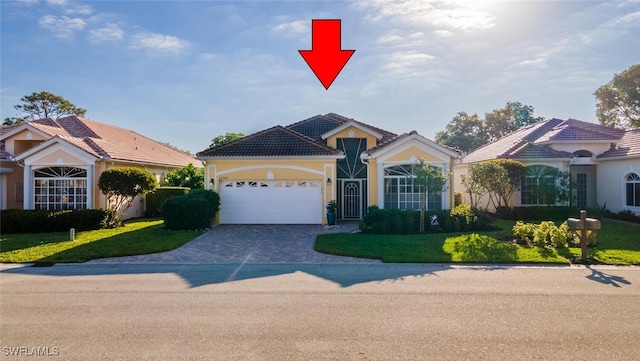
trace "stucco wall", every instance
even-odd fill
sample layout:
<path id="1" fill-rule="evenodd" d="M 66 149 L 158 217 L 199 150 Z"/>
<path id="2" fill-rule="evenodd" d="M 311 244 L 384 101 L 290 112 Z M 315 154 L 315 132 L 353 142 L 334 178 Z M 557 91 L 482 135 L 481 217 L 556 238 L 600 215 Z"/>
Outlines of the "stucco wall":
<path id="1" fill-rule="evenodd" d="M 333 148 L 337 148 L 337 138 L 367 138 L 367 147 L 370 148 L 374 147 L 377 143 L 377 139 L 372 135 L 361 130 L 353 126 L 349 126 L 343 130 L 332 135 L 326 139 L 327 145 Z M 350 134 L 351 131 L 354 134 Z"/>
<path id="2" fill-rule="evenodd" d="M 602 206 L 606 201 L 606 207 L 615 213 L 625 209 L 633 210 L 636 214 L 640 214 L 640 207 L 630 207 L 625 205 L 625 178 L 627 174 L 632 173 L 640 174 L 640 158 L 632 158 L 623 160 L 612 160 L 602 161 L 598 163 L 597 169 L 598 185 L 597 183 L 598 203 Z"/>
<path id="3" fill-rule="evenodd" d="M 336 178 L 336 160 L 331 158 L 254 158 L 250 159 L 218 159 L 205 161 L 205 188 L 214 190 L 220 194 L 220 182 L 227 180 L 312 180 L 321 182 L 324 204 L 336 198 L 337 194 L 335 188 L 337 183 Z M 323 223 L 326 223 L 326 215 L 323 214 Z M 331 185 L 326 181 L 331 178 Z M 215 217 L 217 223 L 220 217 Z"/>
<path id="4" fill-rule="evenodd" d="M 462 193 L 463 204 L 471 204 L 469 195 L 466 189 L 462 183 L 462 176 L 468 174 L 468 170 L 469 164 L 465 163 L 466 164 L 459 164 L 455 166 L 454 181 L 454 187 L 456 192 Z M 563 172 L 567 172 L 569 164 L 567 161 L 554 161 L 542 160 L 524 161 L 520 160 L 525 166 L 542 165 L 552 167 L 558 169 Z M 491 203 L 489 197 L 485 195 L 478 200 L 477 206 L 481 209 L 486 209 L 492 212 L 495 211 L 495 207 Z M 516 190 L 509 201 L 509 206 L 514 207 L 521 206 L 521 192 Z"/>

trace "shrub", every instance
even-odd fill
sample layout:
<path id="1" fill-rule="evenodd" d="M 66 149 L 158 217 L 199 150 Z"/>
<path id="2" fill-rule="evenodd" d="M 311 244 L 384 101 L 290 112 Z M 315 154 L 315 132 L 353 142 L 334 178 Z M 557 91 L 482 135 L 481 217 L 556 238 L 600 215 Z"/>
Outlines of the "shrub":
<path id="1" fill-rule="evenodd" d="M 165 201 L 169 198 L 176 196 L 184 195 L 188 193 L 190 189 L 186 187 L 159 187 L 152 191 L 146 194 L 146 206 L 145 217 L 158 217 L 162 215 L 162 207 Z"/>
<path id="2" fill-rule="evenodd" d="M 52 211 L 44 210 L 19 210 L 13 209 L 0 211 L 1 226 L 0 233 L 38 233 L 67 231 L 71 228 L 75 228 L 77 231 L 92 230 L 103 228 L 110 211 L 103 209 L 63 210 Z"/>
<path id="3" fill-rule="evenodd" d="M 101 174 L 98 182 L 98 186 L 102 193 L 106 195 L 109 202 L 109 208 L 111 212 L 107 221 L 108 227 L 117 227 L 123 225 L 123 218 L 127 211 L 131 206 L 134 198 L 153 190 L 157 187 L 157 182 L 155 176 L 147 170 L 135 168 L 113 168 L 105 171 Z"/>
<path id="4" fill-rule="evenodd" d="M 199 189 L 192 190 L 186 195 L 177 196 L 167 199 L 163 207 L 163 214 L 165 226 L 170 229 L 175 230 L 193 230 L 209 228 L 213 219 L 216 215 L 219 209 L 220 203 L 219 195 L 214 191 Z"/>
<path id="5" fill-rule="evenodd" d="M 460 192 L 455 192 L 454 195 L 454 206 L 458 206 L 458 205 L 462 204 L 462 193 Z"/>
<path id="6" fill-rule="evenodd" d="M 500 219 L 533 221 L 551 220 L 560 221 L 572 217 L 579 217 L 581 210 L 585 208 L 564 206 L 533 206 L 531 207 L 515 207 L 513 208 L 501 207 L 496 210 L 495 216 Z M 586 208 L 586 210 L 589 216 L 602 217 L 602 212 L 597 208 Z"/>
<path id="7" fill-rule="evenodd" d="M 575 244 L 574 235 L 569 229 L 566 221 L 559 226 L 556 226 L 554 222 L 548 221 L 541 222 L 540 224 L 526 223 L 521 221 L 517 221 L 512 230 L 514 236 L 517 241 L 528 244 L 535 244 L 536 246 L 548 248 L 565 248 L 569 246 L 569 244 Z"/>
<path id="8" fill-rule="evenodd" d="M 429 210 L 425 211 L 425 226 L 424 228 L 426 232 L 443 232 L 474 230 L 486 230 L 491 228 L 489 224 L 493 220 L 490 216 L 483 212 L 473 209 L 467 205 L 460 205 L 451 210 Z M 405 234 L 418 233 L 420 230 L 420 219 L 419 212 L 414 210 L 384 209 L 380 209 L 376 206 L 367 208 L 367 212 L 360 224 L 360 230 L 364 233 L 389 234 Z M 433 224 L 432 223 L 433 216 L 438 221 Z"/>
<path id="9" fill-rule="evenodd" d="M 640 223 L 640 216 L 636 215 L 633 211 L 629 210 L 622 210 L 616 214 L 615 219 L 617 219 L 631 222 Z"/>

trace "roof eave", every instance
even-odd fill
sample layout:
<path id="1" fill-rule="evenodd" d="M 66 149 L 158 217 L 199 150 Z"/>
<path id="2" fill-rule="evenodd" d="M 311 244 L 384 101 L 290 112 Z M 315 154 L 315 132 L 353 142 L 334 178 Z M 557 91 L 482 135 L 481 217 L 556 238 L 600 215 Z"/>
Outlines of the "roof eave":
<path id="1" fill-rule="evenodd" d="M 640 158 L 640 154 L 630 154 L 632 155 L 627 155 L 613 156 L 609 157 L 609 156 L 600 157 L 596 157 L 596 161 L 616 160 L 624 160 L 632 158 L 632 159 L 639 158 Z"/>
<path id="2" fill-rule="evenodd" d="M 245 159 L 281 159 L 285 158 L 304 159 L 342 159 L 346 156 L 343 154 L 337 155 L 325 155 L 303 156 L 305 155 L 289 156 L 284 155 L 282 156 L 228 156 L 199 156 L 195 158 L 202 161 L 211 160 L 222 160 Z"/>
<path id="3" fill-rule="evenodd" d="M 321 139 L 324 140 L 335 134 L 352 126 L 362 131 L 375 137 L 376 139 L 380 140 L 384 137 L 382 134 L 372 129 L 365 126 L 354 121 L 348 121 L 340 125 L 321 135 Z"/>

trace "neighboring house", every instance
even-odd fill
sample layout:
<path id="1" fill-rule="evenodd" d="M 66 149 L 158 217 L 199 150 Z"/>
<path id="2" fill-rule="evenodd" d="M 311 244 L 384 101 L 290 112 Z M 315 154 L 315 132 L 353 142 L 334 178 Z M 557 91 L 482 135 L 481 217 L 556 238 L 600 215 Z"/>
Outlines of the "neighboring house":
<path id="1" fill-rule="evenodd" d="M 168 170 L 179 169 L 191 163 L 199 163 L 192 157 L 130 130 L 74 116 L 70 116 L 57 119 L 41 119 L 0 128 L 0 204 L 2 209 L 72 209 L 107 208 L 107 200 L 97 187 L 100 174 L 108 169 L 119 167 L 137 167 L 145 169 L 156 175 L 156 179 L 160 182 Z M 137 198 L 125 218 L 144 216 L 144 198 Z"/>
<path id="2" fill-rule="evenodd" d="M 357 220 L 362 218 L 368 206 L 376 205 L 381 208 L 418 209 L 421 193 L 417 186 L 413 185 L 412 169 L 421 157 L 430 165 L 441 168 L 450 176 L 443 192 L 428 195 L 428 209 L 449 209 L 453 203 L 454 194 L 451 185 L 454 161 L 461 155 L 456 151 L 437 144 L 413 131 L 399 135 L 335 114 L 318 115 L 287 126 L 276 126 L 228 143 L 201 151 L 196 155 L 205 165 L 205 187 L 218 191 L 221 198 L 221 208 L 217 219 L 218 223 L 262 224 L 275 223 L 300 223 L 315 224 L 326 223 L 325 205 L 332 199 L 338 202 L 338 220 Z"/>
<path id="3" fill-rule="evenodd" d="M 469 201 L 466 191 L 461 183 L 461 176 L 467 174 L 469 164 L 495 159 L 511 159 L 520 161 L 527 166 L 527 172 L 519 191 L 511 198 L 510 206 L 544 205 L 549 202 L 531 190 L 538 186 L 556 187 L 553 180 L 548 177 L 546 171 L 551 168 L 570 173 L 572 180 L 570 205 L 582 207 L 594 207 L 606 204 L 607 208 L 613 211 L 628 209 L 640 215 L 640 130 L 625 131 L 573 119 L 562 120 L 553 118 L 525 127 L 498 140 L 475 150 L 464 156 L 462 160 L 456 167 L 455 191 L 463 193 L 465 200 Z"/>

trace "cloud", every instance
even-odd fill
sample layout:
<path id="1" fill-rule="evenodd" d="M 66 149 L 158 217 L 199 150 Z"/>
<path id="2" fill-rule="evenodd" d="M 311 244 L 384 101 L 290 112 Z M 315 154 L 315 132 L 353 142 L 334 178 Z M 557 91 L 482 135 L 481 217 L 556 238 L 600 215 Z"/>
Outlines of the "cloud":
<path id="1" fill-rule="evenodd" d="M 89 32 L 89 38 L 92 43 L 96 43 L 114 41 L 118 41 L 122 40 L 124 36 L 124 32 L 117 24 L 109 23 L 105 27 L 91 30 Z"/>
<path id="2" fill-rule="evenodd" d="M 494 17 L 485 11 L 474 7 L 470 4 L 451 2 L 432 2 L 421 0 L 370 0 L 356 3 L 356 7 L 366 11 L 368 13 L 367 18 L 376 22 L 385 22 L 392 21 L 398 23 L 404 23 L 408 25 L 417 25 L 428 26 L 436 29 L 466 31 L 489 28 L 494 26 Z"/>
<path id="3" fill-rule="evenodd" d="M 71 2 L 64 0 L 47 0 L 47 3 L 54 6 L 58 6 L 63 8 L 63 12 L 67 14 L 82 15 L 89 15 L 93 13 L 93 9 L 90 5 L 86 4 L 80 4 L 75 2 Z"/>
<path id="4" fill-rule="evenodd" d="M 58 17 L 54 15 L 46 15 L 40 18 L 39 22 L 39 26 L 54 33 L 57 38 L 64 39 L 68 39 L 72 38 L 75 32 L 82 30 L 86 26 L 86 22 L 82 19 L 78 18 L 70 18 L 66 16 L 62 16 Z"/>
<path id="5" fill-rule="evenodd" d="M 640 22 L 640 11 L 638 11 L 628 14 L 627 14 L 617 19 L 616 20 L 617 23 L 630 24 L 636 23 Z"/>
<path id="6" fill-rule="evenodd" d="M 435 59 L 434 55 L 431 55 L 412 50 L 409 51 L 393 53 L 390 57 L 389 61 L 384 64 L 382 68 L 398 75 L 411 76 L 422 74 L 424 69 L 425 64 Z"/>
<path id="7" fill-rule="evenodd" d="M 181 39 L 177 37 L 155 33 L 140 33 L 132 36 L 130 46 L 135 49 L 142 49 L 154 53 L 175 54 L 188 47 L 190 44 L 187 40 Z"/>
<path id="8" fill-rule="evenodd" d="M 276 32 L 285 34 L 296 35 L 310 32 L 309 21 L 301 20 L 297 20 L 295 21 L 278 24 L 271 29 Z"/>
<path id="9" fill-rule="evenodd" d="M 18 4 L 26 6 L 30 6 L 35 5 L 39 3 L 39 0 L 20 0 L 16 2 Z"/>

